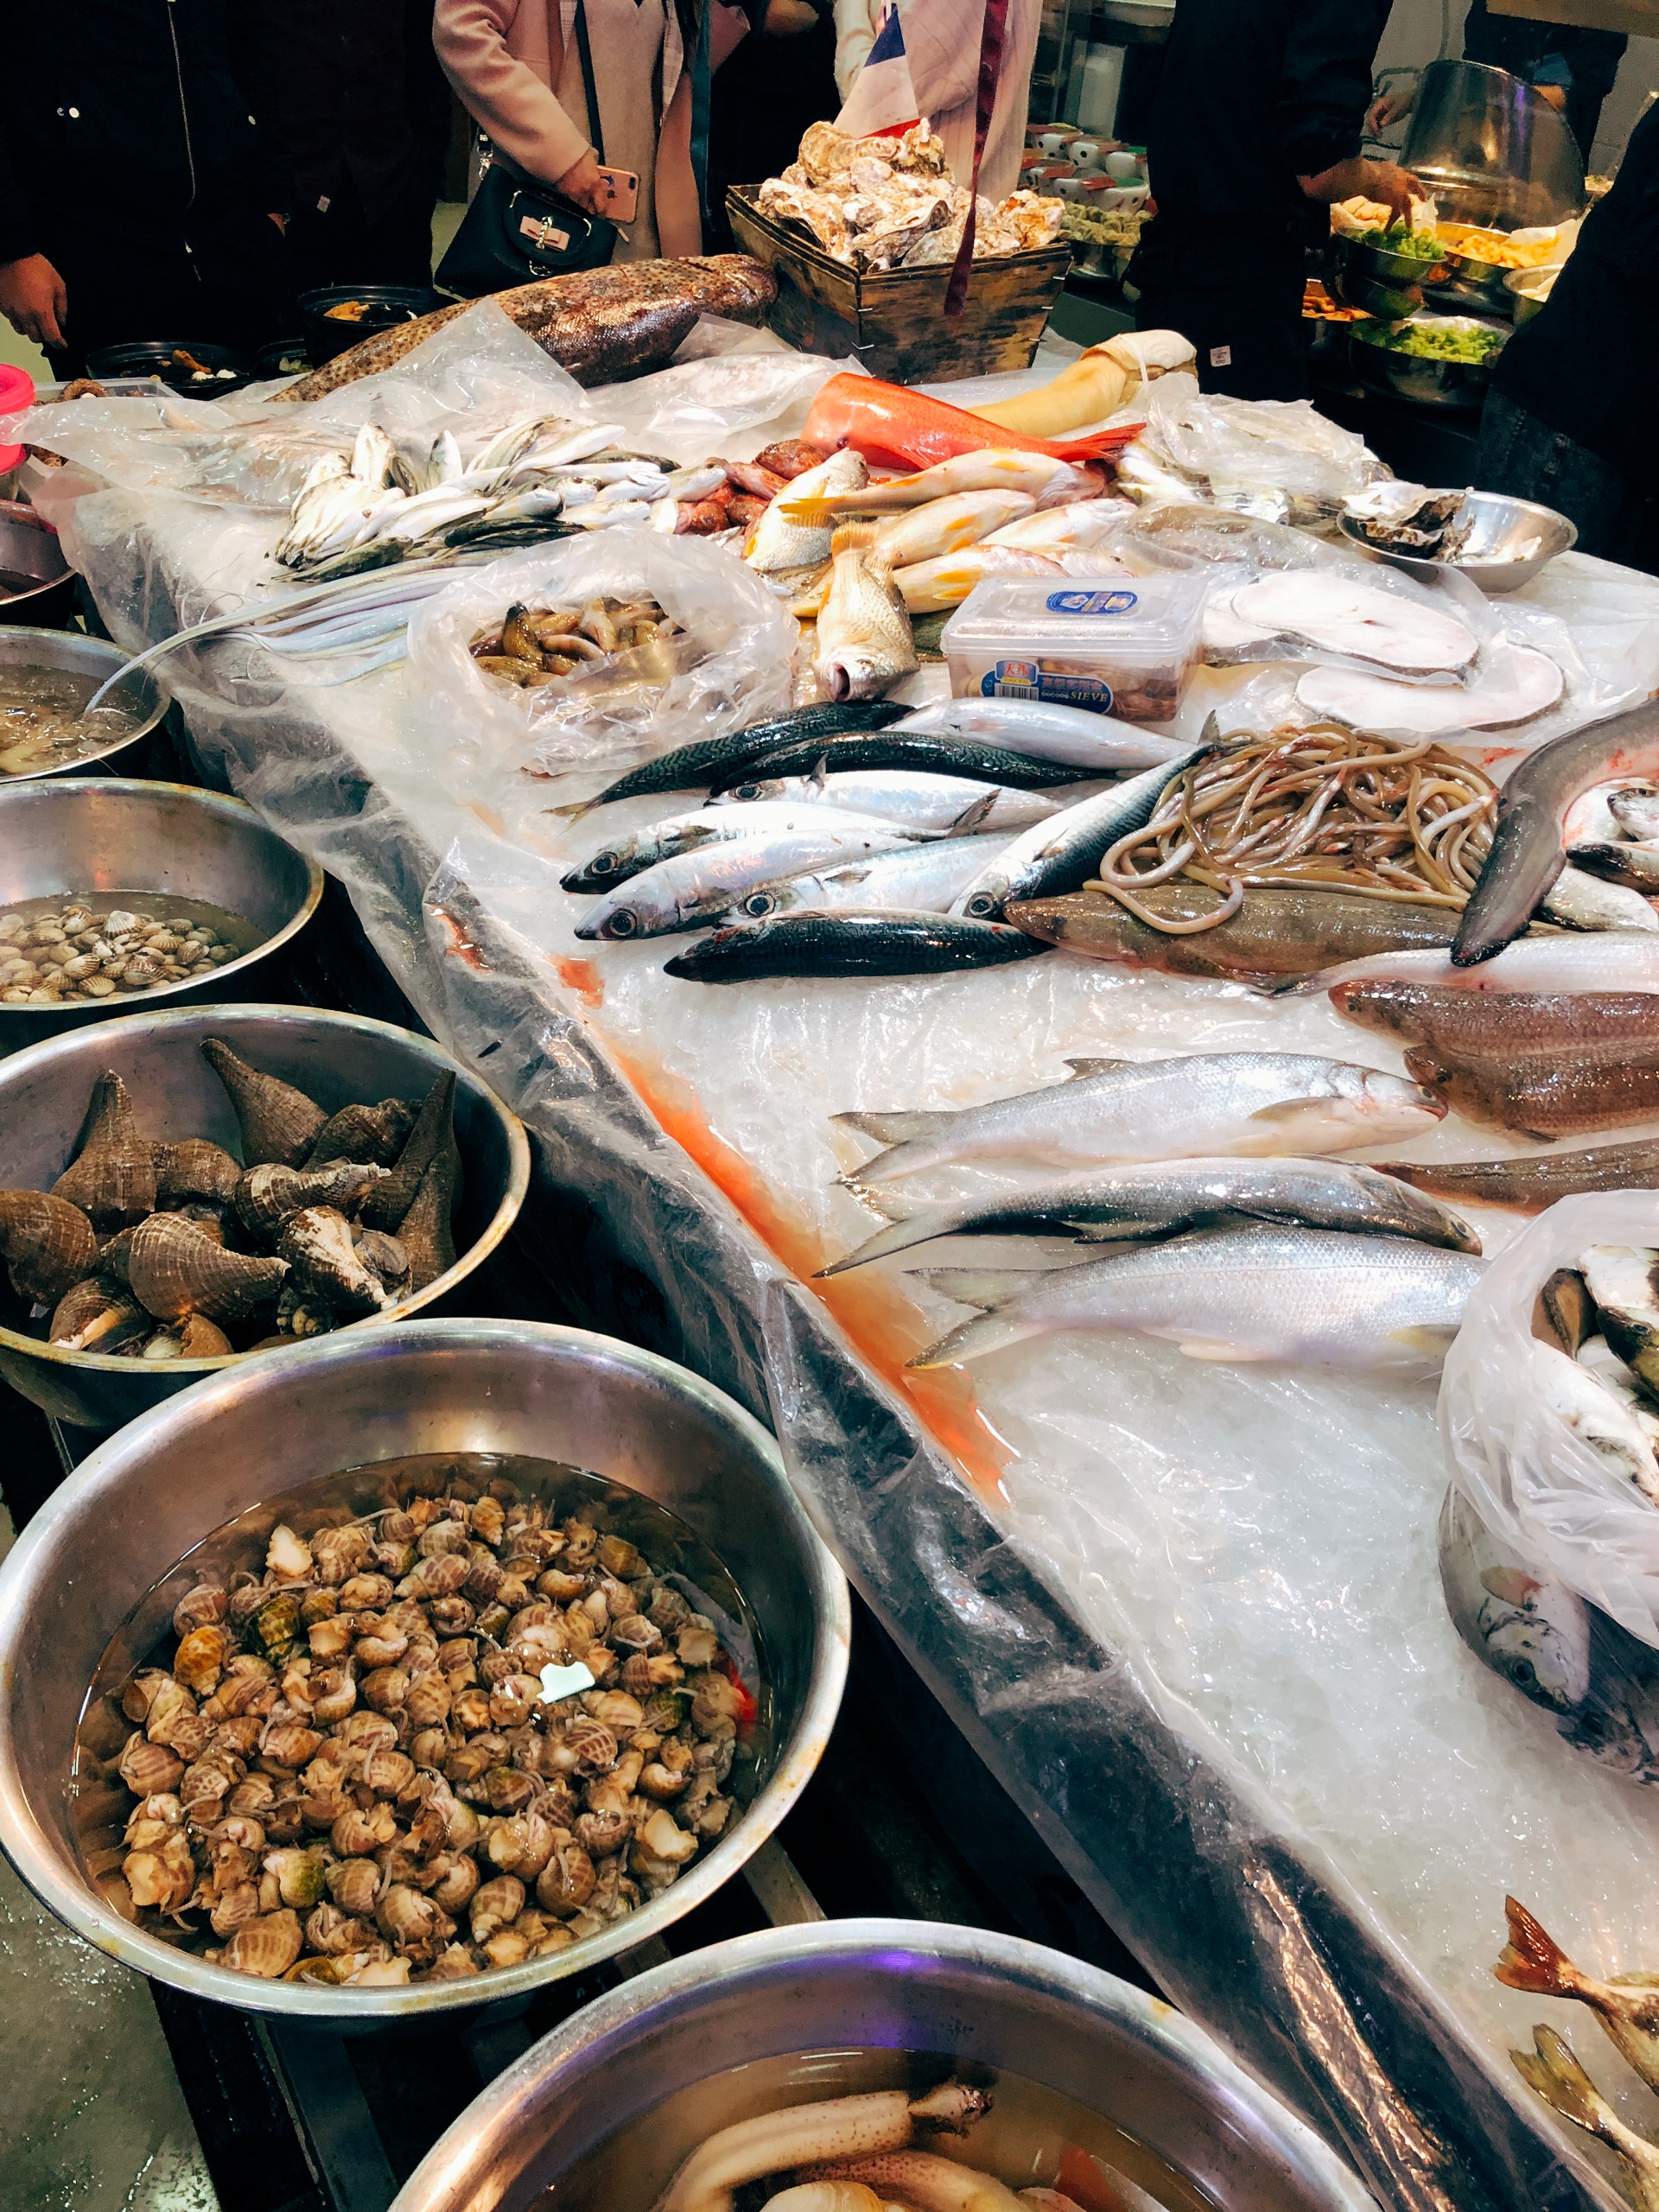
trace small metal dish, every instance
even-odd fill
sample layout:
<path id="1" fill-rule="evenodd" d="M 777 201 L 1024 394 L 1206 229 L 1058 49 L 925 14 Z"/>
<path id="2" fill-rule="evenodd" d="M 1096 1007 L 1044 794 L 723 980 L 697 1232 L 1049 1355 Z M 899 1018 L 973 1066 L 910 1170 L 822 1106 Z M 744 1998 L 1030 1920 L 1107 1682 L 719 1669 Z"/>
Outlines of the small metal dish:
<path id="1" fill-rule="evenodd" d="M 120 994 L 82 1005 L 34 1007 L 0 1004 L 0 1054 L 60 1033 L 138 1011 L 187 1004 L 240 1000 L 259 994 L 256 969 L 292 943 L 316 912 L 324 887 L 323 871 L 264 825 L 245 800 L 193 787 L 146 780 L 89 778 L 21 781 L 10 789 L 0 784 L 0 912 L 36 897 L 130 893 L 143 899 L 198 899 L 237 914 L 262 933 L 254 947 L 206 977 L 124 998 Z"/>
<path id="2" fill-rule="evenodd" d="M 1510 496 L 1471 489 L 1464 493 L 1460 517 L 1473 523 L 1464 550 L 1455 560 L 1445 561 L 1394 552 L 1369 543 L 1354 518 L 1344 515 L 1339 524 L 1343 534 L 1389 564 L 1427 582 L 1450 569 L 1463 575 L 1489 594 L 1517 589 L 1538 574 L 1548 562 L 1574 545 L 1578 532 L 1571 520 L 1546 506 Z M 1523 546 L 1535 538 L 1539 541 L 1536 551 L 1519 555 L 1507 550 Z"/>
<path id="3" fill-rule="evenodd" d="M 1540 312 L 1565 264 L 1553 263 L 1533 268 L 1506 272 L 1505 281 L 1517 330 Z"/>
<path id="4" fill-rule="evenodd" d="M 125 667 L 131 657 L 111 643 L 73 632 L 10 626 L 0 627 L 0 671 L 22 665 L 42 666 L 92 678 L 100 684 Z M 105 746 L 64 760 L 59 765 L 16 774 L 0 774 L 0 790 L 52 778 L 86 772 L 93 762 L 110 762 L 141 743 L 162 720 L 170 702 L 169 696 L 153 673 L 136 671 L 108 695 L 105 703 L 138 715 L 139 722 Z"/>
<path id="5" fill-rule="evenodd" d="M 42 1505 L 0 1568 L 0 1848 L 47 1908 L 99 1951 L 155 1980 L 214 2004 L 321 2023 L 348 2033 L 475 2007 L 516 2010 L 546 1985 L 658 1936 L 734 1875 L 800 1797 L 832 1730 L 845 1681 L 851 1624 L 846 1581 L 794 1496 L 773 1438 L 734 1402 L 696 1376 L 638 1347 L 566 1326 L 458 1319 L 337 1332 L 213 1375 L 108 1440 Z M 67 1786 L 82 1704 L 111 1639 L 157 1583 L 205 1538 L 239 1515 L 335 1471 L 420 1453 L 518 1454 L 595 1471 L 669 1508 L 718 1556 L 755 1611 L 772 1700 L 772 1741 L 756 1795 L 725 1834 L 659 1896 L 588 1939 L 546 1958 L 468 1978 L 360 1989 L 252 1978 L 213 1966 L 124 1919 L 92 1884 L 77 1848 L 77 1822 L 107 1819 L 107 1809 L 79 1804 Z"/>
<path id="6" fill-rule="evenodd" d="M 1084 2145 L 1090 2116 L 1145 2148 L 1186 2183 L 1177 2201 L 1242 2212 L 1376 2212 L 1371 2197 L 1332 2152 L 1284 2105 L 1234 2064 L 1207 2033 L 1169 2005 L 1090 1965 L 1023 1939 L 965 1926 L 897 1919 L 855 1919 L 763 1930 L 668 1962 L 595 1998 L 490 2084 L 442 2137 L 404 2185 L 391 2212 L 537 2212 L 537 2207 L 652 2204 L 684 2158 L 715 2130 L 786 2106 L 862 2089 L 935 2083 L 945 2064 L 989 2092 L 1023 2178 L 1047 2170 L 1071 2129 L 1055 2113 L 1055 2098 L 1074 2105 Z M 1012 2117 L 1033 2088 L 1042 2095 L 1041 2150 L 1029 2117 Z M 975 2164 L 971 2134 L 958 2155 Z"/>
<path id="7" fill-rule="evenodd" d="M 75 577 L 64 558 L 57 534 L 33 508 L 19 501 L 0 500 L 0 569 L 37 579 L 33 588 L 0 595 L 0 624 L 54 628 L 68 620 L 74 606 Z"/>
<path id="8" fill-rule="evenodd" d="M 1427 292 L 1429 303 L 1452 313 L 1471 313 L 1507 318 L 1512 311 L 1513 299 L 1505 284 L 1512 270 L 1471 254 L 1448 251 Z"/>
<path id="9" fill-rule="evenodd" d="M 384 1324 L 401 1322 L 451 1293 L 503 1240 L 520 1211 L 529 1185 L 529 1145 L 523 1126 L 481 1081 L 430 1039 L 365 1018 L 303 1007 L 226 1005 L 140 1012 L 67 1033 L 0 1062 L 0 1188 L 48 1190 L 73 1157 L 94 1083 L 106 1068 L 121 1074 L 131 1095 L 138 1129 L 162 1139 L 201 1135 L 239 1154 L 239 1131 L 226 1091 L 198 1049 L 204 1037 L 219 1036 L 251 1065 L 298 1087 L 330 1113 L 353 1101 L 422 1097 L 442 1071 L 456 1071 L 454 1127 L 464 1175 L 454 1231 L 457 1263 L 425 1288 L 321 1341 L 385 1340 Z M 55 1349 L 26 1330 L 21 1301 L 0 1287 L 0 1376 L 50 1414 L 79 1427 L 106 1430 L 138 1417 L 206 1376 L 254 1369 L 286 1353 L 245 1354 L 208 1361 L 150 1363 Z"/>
<path id="10" fill-rule="evenodd" d="M 1491 361 L 1463 362 L 1401 352 L 1389 342 L 1407 324 L 1403 321 L 1356 324 L 1352 327 L 1350 359 L 1358 379 L 1381 392 L 1438 409 L 1477 412 L 1484 406 L 1490 378 Z M 1440 320 L 1428 315 L 1406 319 L 1420 325 Z"/>

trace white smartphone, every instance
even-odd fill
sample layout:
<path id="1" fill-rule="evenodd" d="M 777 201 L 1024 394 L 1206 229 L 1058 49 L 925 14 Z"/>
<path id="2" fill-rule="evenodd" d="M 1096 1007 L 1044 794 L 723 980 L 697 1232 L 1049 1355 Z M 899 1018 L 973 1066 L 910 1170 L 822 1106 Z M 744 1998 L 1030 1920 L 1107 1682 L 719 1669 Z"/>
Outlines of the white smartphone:
<path id="1" fill-rule="evenodd" d="M 625 225 L 633 220 L 637 213 L 638 174 L 601 164 L 598 172 L 607 191 L 607 203 L 601 212 L 610 220 Z"/>

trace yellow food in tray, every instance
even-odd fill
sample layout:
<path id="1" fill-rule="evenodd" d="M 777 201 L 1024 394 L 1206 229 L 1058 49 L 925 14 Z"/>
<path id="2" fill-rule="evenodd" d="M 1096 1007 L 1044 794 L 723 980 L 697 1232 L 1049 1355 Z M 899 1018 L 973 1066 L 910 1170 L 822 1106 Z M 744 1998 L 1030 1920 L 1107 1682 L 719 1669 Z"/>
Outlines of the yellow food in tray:
<path id="1" fill-rule="evenodd" d="M 1436 226 L 1436 235 L 1452 252 L 1509 270 L 1529 269 L 1542 265 L 1559 254 L 1559 233 L 1552 230 L 1523 241 L 1479 226 L 1442 222 Z"/>

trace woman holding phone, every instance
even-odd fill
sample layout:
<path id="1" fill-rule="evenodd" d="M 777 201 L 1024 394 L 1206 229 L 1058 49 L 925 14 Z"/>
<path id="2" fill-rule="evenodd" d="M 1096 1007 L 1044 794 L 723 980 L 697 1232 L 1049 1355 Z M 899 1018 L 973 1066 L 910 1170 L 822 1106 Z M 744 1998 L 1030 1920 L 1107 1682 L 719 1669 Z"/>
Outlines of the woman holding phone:
<path id="1" fill-rule="evenodd" d="M 614 259 L 629 262 L 702 251 L 701 219 L 690 157 L 692 61 L 700 11 L 695 0 L 436 0 L 433 38 L 438 58 L 465 107 L 491 145 L 524 174 L 619 227 Z M 717 67 L 748 28 L 743 14 L 716 1 L 709 10 L 711 66 Z M 584 31 L 589 67 L 582 66 Z"/>

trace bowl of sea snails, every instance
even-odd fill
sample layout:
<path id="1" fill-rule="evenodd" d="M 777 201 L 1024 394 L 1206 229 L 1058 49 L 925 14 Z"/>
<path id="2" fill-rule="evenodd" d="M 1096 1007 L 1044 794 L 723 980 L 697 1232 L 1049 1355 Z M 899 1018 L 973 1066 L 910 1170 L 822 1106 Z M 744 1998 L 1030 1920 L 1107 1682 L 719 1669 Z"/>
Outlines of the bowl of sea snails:
<path id="1" fill-rule="evenodd" d="M 877 2212 L 892 2204 L 934 2212 L 1376 2212 L 1370 2196 L 1306 2126 L 1173 2008 L 1097 1968 L 1034 1943 L 970 1927 L 880 1918 L 776 1928 L 671 1961 L 601 1995 L 524 2054 L 459 2117 L 405 2183 L 391 2212 L 527 2212 L 555 2202 L 565 2212 L 656 2205 L 661 2212 L 728 2212 L 734 2201 L 761 2212 Z"/>
<path id="2" fill-rule="evenodd" d="M 506 1236 L 529 1188 L 529 1148 L 523 1126 L 484 1084 L 430 1039 L 372 1020 L 307 1007 L 227 1005 L 141 1013 L 65 1033 L 0 1062 L 0 1375 L 52 1415 L 85 1428 L 112 1428 L 224 1365 L 331 1331 L 404 1319 L 448 1294 Z"/>
<path id="3" fill-rule="evenodd" d="M 323 871 L 267 827 L 246 802 L 217 792 L 154 781 L 91 777 L 0 784 L 0 1052 L 18 1049 L 71 1027 L 100 1021 L 137 1007 L 259 996 L 262 968 L 290 944 L 314 917 L 323 891 Z"/>
<path id="4" fill-rule="evenodd" d="M 203 1999 L 348 2029 L 462 2006 L 521 2005 L 540 1986 L 654 1938 L 738 1871 L 800 1794 L 833 1725 L 845 1676 L 850 1622 L 846 1583 L 793 1496 L 772 1437 L 721 1391 L 650 1352 L 569 1327 L 454 1319 L 325 1336 L 209 1377 L 110 1438 L 44 1504 L 0 1567 L 0 1848 L 41 1901 L 84 1939 L 143 1974 Z"/>

